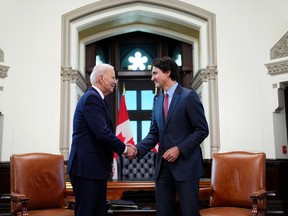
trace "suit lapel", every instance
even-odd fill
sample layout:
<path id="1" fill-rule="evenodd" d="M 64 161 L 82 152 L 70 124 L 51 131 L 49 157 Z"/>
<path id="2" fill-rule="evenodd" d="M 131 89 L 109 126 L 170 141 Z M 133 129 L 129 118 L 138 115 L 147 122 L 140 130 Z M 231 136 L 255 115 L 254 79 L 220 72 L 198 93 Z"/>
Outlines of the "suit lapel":
<path id="1" fill-rule="evenodd" d="M 109 124 L 108 125 L 113 132 L 113 124 L 111 114 L 109 110 L 109 108 L 107 102 L 105 101 L 105 97 L 103 100 L 102 98 L 98 91 L 94 88 L 92 87 L 91 86 L 89 90 L 96 92 L 99 97 L 100 99 L 101 97 L 101 101 L 102 101 L 105 108 L 105 111 L 107 115 Z"/>
<path id="2" fill-rule="evenodd" d="M 154 100 L 156 100 L 155 102 L 155 106 L 154 113 L 155 111 L 155 116 L 158 126 L 159 129 L 163 129 L 164 127 L 164 121 L 163 106 L 163 102 L 164 98 L 163 95 L 164 94 L 160 95 Z"/>
<path id="3" fill-rule="evenodd" d="M 173 95 L 172 100 L 169 107 L 167 117 L 165 124 L 165 127 L 164 130 L 169 122 L 170 118 L 174 112 L 178 102 L 181 96 L 181 87 L 182 86 L 178 85 Z M 163 95 L 162 97 L 164 98 Z"/>
<path id="4" fill-rule="evenodd" d="M 113 124 L 111 114 L 109 109 L 108 104 L 105 98 L 102 100 L 104 104 L 104 107 L 107 109 L 105 109 L 108 116 L 110 125 L 110 128 L 113 132 Z"/>

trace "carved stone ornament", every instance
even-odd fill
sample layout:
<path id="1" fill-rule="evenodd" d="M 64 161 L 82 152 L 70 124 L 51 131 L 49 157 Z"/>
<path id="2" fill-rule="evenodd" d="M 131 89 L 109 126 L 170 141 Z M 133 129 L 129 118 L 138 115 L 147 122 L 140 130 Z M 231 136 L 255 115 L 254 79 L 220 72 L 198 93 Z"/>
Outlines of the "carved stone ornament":
<path id="1" fill-rule="evenodd" d="M 207 82 L 208 78 L 210 81 L 211 79 L 216 80 L 216 77 L 218 73 L 217 67 L 215 66 L 206 66 L 208 67 L 199 69 L 196 75 L 192 81 L 192 86 L 191 84 L 192 89 L 196 90 L 200 87 L 203 82 Z"/>
<path id="2" fill-rule="evenodd" d="M 78 71 L 74 69 L 73 69 L 70 67 L 62 67 L 61 70 L 62 68 L 61 72 L 62 80 L 65 81 L 71 81 L 72 83 L 76 83 L 78 78 Z"/>
<path id="3" fill-rule="evenodd" d="M 286 33 L 274 46 L 270 51 L 270 58 L 272 59 L 276 59 L 286 57 L 288 56 L 288 32 L 286 32 Z"/>
<path id="4" fill-rule="evenodd" d="M 0 49 L 0 78 L 5 78 L 9 75 L 7 75 L 9 68 L 9 66 L 4 65 L 4 53 L 2 49 Z"/>
<path id="5" fill-rule="evenodd" d="M 5 78 L 9 75 L 7 75 L 9 67 L 9 66 L 4 65 L 0 64 L 0 78 Z"/>
<path id="6" fill-rule="evenodd" d="M 268 74 L 273 75 L 281 73 L 287 73 L 288 71 L 288 58 L 286 57 L 282 59 L 277 61 L 265 64 L 265 66 L 266 66 L 268 70 Z"/>
<path id="7" fill-rule="evenodd" d="M 85 92 L 88 86 L 87 82 L 80 71 L 77 71 L 77 84 L 82 91 Z"/>
<path id="8" fill-rule="evenodd" d="M 86 90 L 88 85 L 87 84 L 84 77 L 82 75 L 79 71 L 70 67 L 63 67 L 61 68 L 61 72 L 62 80 L 65 81 L 71 81 L 72 83 L 76 83 L 80 88 L 83 92 L 84 91 Z"/>
<path id="9" fill-rule="evenodd" d="M 208 73 L 206 68 L 203 68 L 199 69 L 195 77 L 193 78 L 191 87 L 192 87 L 193 90 L 197 90 L 201 85 L 203 82 L 207 82 L 207 75 Z"/>
<path id="10" fill-rule="evenodd" d="M 3 53 L 2 49 L 0 49 L 0 62 L 4 62 L 4 51 Z"/>
<path id="11" fill-rule="evenodd" d="M 62 81 L 70 81 L 70 77 L 72 69 L 71 67 L 62 67 L 61 70 Z"/>

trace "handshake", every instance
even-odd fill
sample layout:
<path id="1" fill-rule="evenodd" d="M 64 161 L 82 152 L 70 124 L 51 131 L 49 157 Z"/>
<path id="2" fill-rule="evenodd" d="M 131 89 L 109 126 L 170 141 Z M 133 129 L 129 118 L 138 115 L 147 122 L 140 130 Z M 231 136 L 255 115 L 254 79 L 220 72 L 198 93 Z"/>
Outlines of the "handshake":
<path id="1" fill-rule="evenodd" d="M 137 149 L 135 145 L 130 144 L 126 144 L 127 148 L 127 152 L 124 154 L 126 158 L 127 157 L 129 159 L 130 159 L 134 158 L 137 154 Z"/>

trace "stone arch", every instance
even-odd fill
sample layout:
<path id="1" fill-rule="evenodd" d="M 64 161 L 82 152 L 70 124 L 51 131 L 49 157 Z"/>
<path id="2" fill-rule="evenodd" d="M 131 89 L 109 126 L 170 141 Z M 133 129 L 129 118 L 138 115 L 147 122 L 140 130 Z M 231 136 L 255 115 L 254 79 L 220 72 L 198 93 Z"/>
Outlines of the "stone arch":
<path id="1" fill-rule="evenodd" d="M 142 0 L 125 0 L 113 1 L 103 0 L 85 6 L 72 11 L 62 16 L 62 36 L 61 59 L 61 98 L 60 141 L 60 151 L 67 161 L 69 154 L 70 140 L 72 130 L 71 125 L 74 108 L 79 96 L 76 89 L 84 88 L 85 84 L 82 73 L 83 67 L 84 49 L 85 45 L 104 38 L 119 34 L 136 31 L 140 31 L 152 33 L 170 37 L 196 45 L 196 63 L 194 69 L 197 73 L 193 82 L 192 86 L 197 89 L 200 94 L 207 112 L 210 131 L 208 142 L 209 144 L 209 152 L 208 157 L 219 150 L 219 132 L 218 99 L 217 72 L 216 29 L 216 22 L 214 14 L 202 9 L 183 2 L 168 0 L 164 1 Z"/>

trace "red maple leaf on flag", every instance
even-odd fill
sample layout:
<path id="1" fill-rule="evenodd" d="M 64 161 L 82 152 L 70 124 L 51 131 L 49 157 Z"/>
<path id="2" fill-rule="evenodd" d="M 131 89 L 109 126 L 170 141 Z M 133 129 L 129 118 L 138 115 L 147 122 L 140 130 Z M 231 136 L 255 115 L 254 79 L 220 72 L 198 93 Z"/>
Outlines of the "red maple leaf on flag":
<path id="1" fill-rule="evenodd" d="M 125 100 L 125 96 L 123 95 L 122 94 L 120 101 L 120 105 L 118 115 L 116 130 L 116 135 L 120 140 L 126 144 L 130 144 L 135 145 L 135 143 L 133 139 L 133 134 L 132 129 L 131 127 L 128 113 Z M 114 155 L 115 159 L 117 156 L 116 152 Z"/>
<path id="2" fill-rule="evenodd" d="M 123 143 L 125 141 L 125 137 L 123 135 L 121 131 L 117 136 Z"/>

